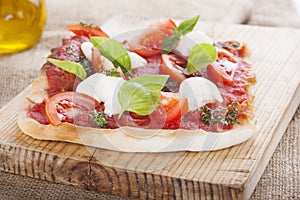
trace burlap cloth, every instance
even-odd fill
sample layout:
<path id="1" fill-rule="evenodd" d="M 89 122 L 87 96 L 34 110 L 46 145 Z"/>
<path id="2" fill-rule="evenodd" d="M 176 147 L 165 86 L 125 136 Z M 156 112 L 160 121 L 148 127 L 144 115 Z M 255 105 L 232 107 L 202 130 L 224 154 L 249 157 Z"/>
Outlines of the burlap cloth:
<path id="1" fill-rule="evenodd" d="M 40 67 L 49 53 L 49 49 L 59 44 L 61 39 L 65 35 L 64 28 L 65 24 L 81 21 L 103 23 L 112 16 L 116 14 L 124 13 L 136 15 L 143 15 L 166 16 L 174 18 L 179 18 L 193 16 L 200 13 L 203 20 L 217 20 L 230 23 L 245 23 L 258 25 L 279 26 L 288 26 L 300 28 L 300 17 L 291 0 L 251 0 L 244 1 L 236 0 L 221 1 L 215 0 L 194 0 L 186 2 L 182 0 L 173 0 L 171 5 L 167 0 L 151 1 L 125 0 L 121 1 L 113 0 L 99 2 L 88 0 L 65 1 L 55 0 L 46 1 L 48 10 L 48 21 L 43 35 L 39 43 L 29 50 L 17 54 L 0 57 L 0 107 L 3 106 L 32 82 L 38 75 Z M 300 199 L 300 133 L 300 106 L 284 135 L 262 177 L 252 195 L 251 199 Z M 119 197 L 59 184 L 33 179 L 26 177 L 0 172 L 0 199 L 127 199 Z"/>

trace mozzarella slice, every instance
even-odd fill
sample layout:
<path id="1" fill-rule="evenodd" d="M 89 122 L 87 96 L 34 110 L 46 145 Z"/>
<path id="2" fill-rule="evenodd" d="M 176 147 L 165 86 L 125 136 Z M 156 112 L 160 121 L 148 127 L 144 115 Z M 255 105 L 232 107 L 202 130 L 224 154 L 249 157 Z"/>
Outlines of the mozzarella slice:
<path id="1" fill-rule="evenodd" d="M 92 60 L 92 48 L 94 47 L 92 43 L 90 42 L 83 42 L 81 45 L 81 49 L 85 57 L 90 61 Z"/>
<path id="2" fill-rule="evenodd" d="M 131 67 L 132 69 L 137 68 L 143 66 L 147 64 L 147 62 L 144 58 L 133 52 L 128 52 L 130 59 L 131 63 Z"/>
<path id="3" fill-rule="evenodd" d="M 208 103 L 212 103 L 218 101 L 218 102 L 222 102 L 223 100 L 221 95 L 218 89 L 214 83 L 202 77 L 190 77 L 192 78 L 185 79 L 181 84 L 179 90 L 179 95 L 183 98 L 187 98 L 190 111 L 193 111 L 207 104 Z"/>
<path id="4" fill-rule="evenodd" d="M 104 74 L 97 73 L 90 76 L 79 84 L 77 87 L 76 92 L 78 92 L 86 94 L 92 97 L 93 97 L 100 102 L 104 102 L 105 109 L 104 111 L 107 115 L 112 116 L 113 114 L 117 114 L 120 113 L 121 109 L 120 102 L 119 104 L 118 97 L 118 93 L 120 88 L 125 81 L 123 78 L 119 77 L 112 77 L 104 75 Z"/>
<path id="5" fill-rule="evenodd" d="M 90 42 L 85 42 L 81 44 L 81 49 L 85 57 L 90 61 L 92 61 L 92 48 L 94 47 L 92 43 Z M 101 55 L 101 59 L 103 64 L 105 68 L 105 69 L 109 69 L 114 68 L 114 66 L 112 62 L 105 57 Z"/>
<path id="6" fill-rule="evenodd" d="M 191 50 L 196 44 L 206 43 L 213 44 L 212 40 L 203 32 L 199 31 L 195 31 L 188 33 L 180 39 L 180 40 L 176 48 L 174 49 L 175 53 L 178 53 L 182 55 L 183 56 L 188 57 Z"/>

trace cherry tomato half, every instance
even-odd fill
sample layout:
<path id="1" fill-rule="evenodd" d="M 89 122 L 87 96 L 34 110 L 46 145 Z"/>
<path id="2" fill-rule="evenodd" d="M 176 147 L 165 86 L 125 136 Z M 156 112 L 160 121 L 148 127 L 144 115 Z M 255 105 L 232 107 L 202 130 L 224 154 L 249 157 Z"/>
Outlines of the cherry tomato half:
<path id="1" fill-rule="evenodd" d="M 162 62 L 160 70 L 161 68 L 161 73 L 164 74 L 170 75 L 170 78 L 179 83 L 180 83 L 187 78 L 185 76 L 183 73 L 183 68 L 178 65 L 177 64 L 173 62 L 172 57 L 169 55 L 166 54 L 162 55 Z"/>
<path id="2" fill-rule="evenodd" d="M 95 126 L 91 118 L 90 112 L 94 110 L 94 109 L 98 110 L 102 107 L 99 102 L 93 98 L 87 95 L 81 93 L 73 92 L 62 92 L 64 93 L 59 93 L 53 96 L 46 101 L 46 106 L 45 106 L 47 118 L 52 125 L 58 125 L 62 122 L 67 122 L 72 123 L 77 125 L 94 127 Z"/>
<path id="3" fill-rule="evenodd" d="M 233 83 L 233 78 L 230 73 L 235 73 L 233 72 L 227 72 L 227 67 L 229 67 L 225 65 L 220 62 L 221 59 L 225 59 L 229 62 L 227 63 L 232 63 L 234 65 L 238 65 L 236 62 L 235 57 L 233 54 L 228 51 L 222 49 L 218 49 L 218 61 L 211 64 L 207 66 L 207 74 L 209 79 L 216 84 L 216 85 L 221 86 L 225 83 L 228 85 L 232 85 Z"/>
<path id="4" fill-rule="evenodd" d="M 166 117 L 165 122 L 168 122 L 180 119 L 181 117 L 182 116 L 188 112 L 188 104 L 187 99 L 185 99 L 181 100 L 178 95 L 178 94 L 170 92 L 161 92 L 161 98 L 160 105 L 158 106 L 162 106 L 166 114 Z"/>
<path id="5" fill-rule="evenodd" d="M 82 35 L 87 37 L 94 36 L 98 36 L 105 37 L 109 38 L 109 37 L 101 28 L 97 26 L 92 24 L 90 25 L 88 25 L 84 23 L 78 23 L 80 24 L 75 24 L 67 25 L 67 29 L 75 34 L 79 36 L 83 36 Z"/>
<path id="6" fill-rule="evenodd" d="M 161 45 L 162 41 L 165 37 L 173 35 L 173 28 L 176 28 L 176 25 L 173 20 L 169 19 L 168 19 L 161 22 L 154 24 L 150 25 L 148 30 L 147 30 L 141 35 L 130 41 L 129 42 L 128 44 L 131 50 L 132 51 L 136 53 L 145 58 L 146 58 L 161 54 L 161 50 L 162 46 Z"/>
<path id="7" fill-rule="evenodd" d="M 207 73 L 209 80 L 210 80 L 216 84 L 217 86 L 221 86 L 225 83 L 229 85 L 231 85 L 232 82 L 229 75 L 226 72 L 220 65 L 216 64 L 213 65 L 211 64 L 207 66 Z"/>

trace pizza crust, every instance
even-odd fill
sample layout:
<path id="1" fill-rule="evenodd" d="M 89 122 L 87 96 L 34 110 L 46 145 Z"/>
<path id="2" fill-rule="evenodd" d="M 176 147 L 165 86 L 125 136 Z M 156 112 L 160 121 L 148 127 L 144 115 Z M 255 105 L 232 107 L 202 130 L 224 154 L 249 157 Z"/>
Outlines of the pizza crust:
<path id="1" fill-rule="evenodd" d="M 240 125 L 236 124 L 233 130 L 220 133 L 207 132 L 200 129 L 198 130 L 187 130 L 179 129 L 175 130 L 155 129 L 154 130 L 132 127 L 123 127 L 116 129 L 100 129 L 78 126 L 68 123 L 62 123 L 56 126 L 50 125 L 44 125 L 27 116 L 27 112 L 34 104 L 39 102 L 45 98 L 46 88 L 44 84 L 45 78 L 42 74 L 32 85 L 32 91 L 24 101 L 19 112 L 18 123 L 21 130 L 26 134 L 36 139 L 42 140 L 61 141 L 74 143 L 111 150 L 125 152 L 163 152 L 186 151 L 211 151 L 226 148 L 241 143 L 245 141 L 255 134 L 256 130 L 255 126 L 249 122 L 248 124 Z"/>

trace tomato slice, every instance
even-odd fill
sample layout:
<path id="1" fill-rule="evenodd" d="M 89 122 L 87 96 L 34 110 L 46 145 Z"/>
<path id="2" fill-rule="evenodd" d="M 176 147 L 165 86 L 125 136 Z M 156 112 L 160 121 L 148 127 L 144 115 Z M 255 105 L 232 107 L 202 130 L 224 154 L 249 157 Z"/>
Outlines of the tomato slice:
<path id="1" fill-rule="evenodd" d="M 166 115 L 165 123 L 166 122 L 168 122 L 180 119 L 181 117 L 182 116 L 188 112 L 188 103 L 186 98 L 182 100 L 180 99 L 178 94 L 170 92 L 161 92 L 161 98 L 160 105 L 158 106 L 162 106 L 164 108 Z"/>
<path id="2" fill-rule="evenodd" d="M 215 83 L 218 86 L 223 86 L 225 82 L 226 83 L 230 85 L 231 82 L 230 77 L 222 68 L 222 67 L 216 64 L 214 65 L 211 64 L 207 66 L 207 71 L 208 79 Z"/>
<path id="3" fill-rule="evenodd" d="M 227 68 L 231 69 L 229 70 L 235 70 L 229 68 L 233 68 L 229 66 L 236 66 L 234 67 L 235 69 L 238 65 L 238 63 L 236 63 L 235 56 L 231 53 L 227 51 L 222 49 L 218 49 L 218 58 L 217 62 L 215 62 L 207 66 L 207 74 L 209 79 L 216 84 L 216 85 L 221 86 L 224 84 L 231 85 L 233 84 L 233 75 L 234 71 L 232 72 L 227 72 Z M 224 59 L 227 60 L 225 63 L 221 61 Z"/>
<path id="4" fill-rule="evenodd" d="M 109 38 L 109 37 L 101 28 L 97 26 L 92 24 L 90 25 L 88 25 L 84 23 L 78 23 L 80 24 L 75 24 L 67 25 L 67 29 L 75 34 L 79 36 L 83 36 L 82 35 L 87 37 L 94 36 L 98 36 L 105 37 Z"/>
<path id="5" fill-rule="evenodd" d="M 163 56 L 162 54 L 162 62 L 160 70 L 161 68 L 161 73 L 164 74 L 170 75 L 170 78 L 174 80 L 179 83 L 180 83 L 187 78 L 185 76 L 183 73 L 183 68 L 178 65 L 173 61 L 173 57 L 169 56 L 171 55 L 164 54 Z"/>
<path id="6" fill-rule="evenodd" d="M 99 102 L 93 98 L 85 94 L 74 92 L 62 92 L 64 93 L 59 93 L 53 96 L 46 101 L 46 106 L 45 106 L 47 118 L 52 125 L 58 125 L 62 122 L 66 122 L 73 123 L 77 125 L 86 126 L 91 126 L 91 127 L 95 126 L 91 119 L 90 112 L 95 109 L 98 110 L 102 108 Z"/>
<path id="7" fill-rule="evenodd" d="M 128 42 L 129 48 L 134 52 L 145 58 L 151 57 L 153 56 L 160 55 L 162 46 L 161 45 L 162 41 L 165 37 L 173 35 L 173 28 L 176 28 L 176 25 L 174 21 L 170 19 L 168 19 L 151 25 L 148 27 L 150 28 L 145 31 L 138 37 Z"/>

